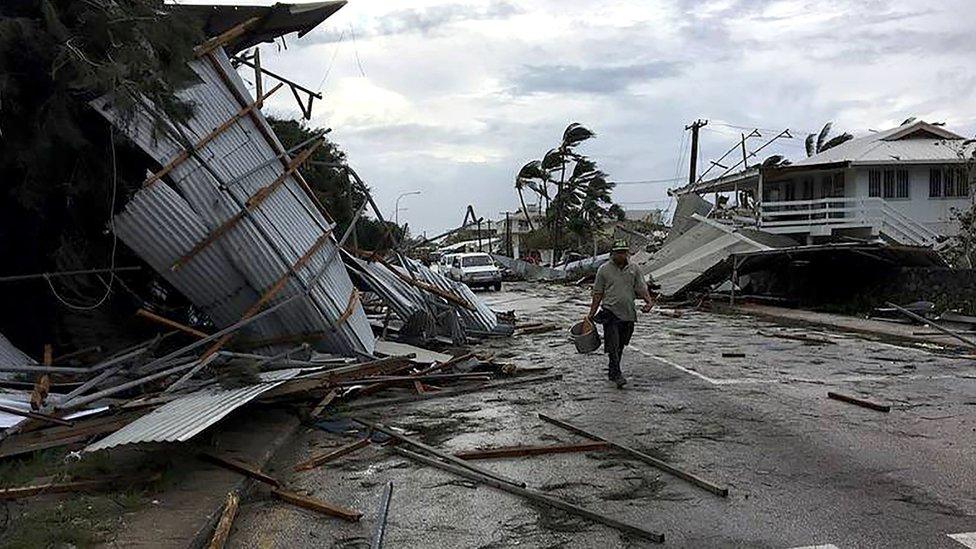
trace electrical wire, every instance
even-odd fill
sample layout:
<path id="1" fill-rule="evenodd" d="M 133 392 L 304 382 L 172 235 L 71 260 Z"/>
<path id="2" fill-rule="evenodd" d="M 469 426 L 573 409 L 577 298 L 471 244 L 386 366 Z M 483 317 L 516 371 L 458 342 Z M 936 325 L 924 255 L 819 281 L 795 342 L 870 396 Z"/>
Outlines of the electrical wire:
<path id="1" fill-rule="evenodd" d="M 335 61 L 344 39 L 345 33 L 344 29 L 340 34 L 339 39 L 333 52 L 332 56 L 325 72 L 316 90 L 318 94 L 320 92 L 326 81 L 334 66 Z"/>
<path id="2" fill-rule="evenodd" d="M 58 293 L 49 276 L 45 274 L 44 279 L 47 283 L 54 297 L 65 306 L 71 309 L 84 311 L 96 309 L 105 303 L 112 291 L 112 287 L 116 278 L 115 268 L 116 262 L 116 255 L 118 239 L 114 223 L 117 192 L 117 171 L 116 152 L 114 140 L 114 126 L 110 126 L 110 144 L 112 164 L 112 192 L 110 202 L 109 218 L 108 222 L 113 238 L 110 259 L 111 274 L 108 284 L 98 277 L 101 282 L 106 286 L 105 294 L 95 303 L 91 305 L 79 305 L 69 302 Z"/>

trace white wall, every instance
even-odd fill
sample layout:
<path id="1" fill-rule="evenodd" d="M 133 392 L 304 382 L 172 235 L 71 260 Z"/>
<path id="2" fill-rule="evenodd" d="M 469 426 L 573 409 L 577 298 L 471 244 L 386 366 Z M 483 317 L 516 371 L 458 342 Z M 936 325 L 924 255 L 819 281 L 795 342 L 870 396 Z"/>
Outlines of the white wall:
<path id="1" fill-rule="evenodd" d="M 958 225 L 953 221 L 952 208 L 965 209 L 969 207 L 969 199 L 965 197 L 959 198 L 929 198 L 929 171 L 932 166 L 907 166 L 909 173 L 909 199 L 886 198 L 889 206 L 940 234 L 955 235 L 958 231 Z M 869 197 L 869 167 L 859 167 L 849 169 L 846 178 L 846 196 Z"/>

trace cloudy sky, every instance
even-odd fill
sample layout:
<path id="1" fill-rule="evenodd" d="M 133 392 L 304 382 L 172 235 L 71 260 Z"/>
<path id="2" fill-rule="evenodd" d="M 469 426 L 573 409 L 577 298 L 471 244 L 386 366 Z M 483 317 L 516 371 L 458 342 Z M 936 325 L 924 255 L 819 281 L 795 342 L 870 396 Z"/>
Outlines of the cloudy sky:
<path id="1" fill-rule="evenodd" d="M 325 94 L 325 100 L 317 103 L 312 124 L 332 128 L 332 137 L 348 152 L 351 163 L 373 188 L 378 202 L 391 216 L 397 194 L 418 189 L 424 194 L 403 198 L 400 216 L 416 232 L 432 233 L 459 225 L 467 204 L 473 204 L 478 215 L 495 218 L 518 205 L 512 182 L 518 167 L 556 145 L 567 123 L 581 122 L 598 134 L 584 148 L 615 181 L 630 182 L 687 177 L 688 137 L 683 127 L 698 117 L 710 120 L 702 135 L 702 160 L 717 158 L 747 130 L 758 126 L 763 137 L 748 141 L 752 149 L 787 127 L 796 138 L 767 147 L 762 153 L 803 156 L 803 137 L 828 122 L 855 135 L 896 125 L 909 116 L 947 123 L 948 128 L 970 136 L 976 133 L 976 46 L 972 0 L 615 0 L 421 0 L 409 1 L 354 0 L 301 41 L 289 36 L 287 51 L 266 44 L 262 51 L 264 65 Z M 627 208 L 668 207 L 666 188 L 677 182 L 619 184 L 613 198 Z M 278 115 L 299 116 L 288 94 L 279 94 L 269 108 Z"/>

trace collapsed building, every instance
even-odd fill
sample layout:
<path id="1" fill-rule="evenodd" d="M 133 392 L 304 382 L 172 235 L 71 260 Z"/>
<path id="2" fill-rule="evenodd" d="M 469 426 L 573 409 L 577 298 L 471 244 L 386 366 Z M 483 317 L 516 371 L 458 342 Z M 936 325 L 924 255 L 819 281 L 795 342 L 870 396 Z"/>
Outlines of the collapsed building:
<path id="1" fill-rule="evenodd" d="M 512 335 L 513 319 L 496 313 L 466 286 L 449 280 L 396 251 L 359 253 L 346 242 L 372 199 L 362 184 L 366 198 L 343 232 L 302 176 L 299 168 L 325 140 L 320 135 L 293 149 L 286 149 L 260 110 L 265 100 L 282 86 L 298 86 L 274 74 L 281 84 L 253 97 L 234 66 L 242 49 L 293 32 L 305 34 L 344 5 L 341 1 L 297 6 L 279 5 L 269 8 L 197 7 L 211 38 L 196 48 L 188 65 L 196 79 L 175 94 L 193 109 L 187 117 L 175 117 L 146 97 L 103 96 L 89 106 L 139 149 L 154 170 L 111 220 L 110 230 L 172 288 L 184 296 L 208 322 L 189 327 L 150 310 L 140 312 L 168 329 L 124 349 L 107 353 L 100 347 L 56 358 L 48 345 L 43 361 L 34 360 L 0 335 L 0 371 L 5 375 L 0 457 L 87 441 L 90 453 L 132 443 L 185 442 L 256 399 L 281 398 L 313 399 L 323 405 L 369 384 L 373 391 L 400 383 L 388 381 L 392 374 L 411 376 L 452 368 L 451 356 L 377 340 L 377 334 L 425 345 L 454 345 L 476 338 Z M 439 363 L 431 371 L 430 355 Z"/>

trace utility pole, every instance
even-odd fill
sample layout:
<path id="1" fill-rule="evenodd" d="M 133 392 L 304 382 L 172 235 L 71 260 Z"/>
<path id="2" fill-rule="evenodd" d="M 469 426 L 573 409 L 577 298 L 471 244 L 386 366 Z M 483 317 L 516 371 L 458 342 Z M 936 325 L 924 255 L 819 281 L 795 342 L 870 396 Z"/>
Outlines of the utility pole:
<path id="1" fill-rule="evenodd" d="M 697 161 L 698 153 L 699 131 L 700 128 L 706 126 L 709 121 L 705 120 L 699 119 L 689 125 L 685 126 L 685 130 L 692 130 L 691 147 L 690 169 L 689 176 L 689 184 L 692 185 L 697 181 Z"/>

